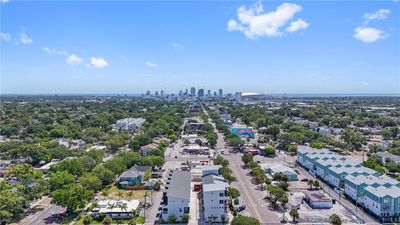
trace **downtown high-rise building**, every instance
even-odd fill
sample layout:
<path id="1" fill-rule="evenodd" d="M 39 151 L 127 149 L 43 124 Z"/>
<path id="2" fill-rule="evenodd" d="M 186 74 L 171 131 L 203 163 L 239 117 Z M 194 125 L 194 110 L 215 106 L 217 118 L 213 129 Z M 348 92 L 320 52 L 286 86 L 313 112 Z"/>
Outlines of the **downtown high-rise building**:
<path id="1" fill-rule="evenodd" d="M 223 97 L 223 90 L 221 89 L 219 89 L 219 97 Z"/>
<path id="2" fill-rule="evenodd" d="M 207 96 L 210 97 L 211 96 L 211 92 L 210 88 L 207 92 Z"/>
<path id="3" fill-rule="evenodd" d="M 200 98 L 204 97 L 204 89 L 199 89 L 198 91 L 198 95 L 196 95 Z"/>
<path id="4" fill-rule="evenodd" d="M 155 91 L 155 96 L 158 97 L 159 96 L 159 92 L 157 91 Z"/>
<path id="5" fill-rule="evenodd" d="M 187 96 L 188 96 L 188 89 L 186 87 L 184 95 Z"/>
<path id="6" fill-rule="evenodd" d="M 191 87 L 190 95 L 194 97 L 196 96 L 196 88 L 195 87 Z"/>

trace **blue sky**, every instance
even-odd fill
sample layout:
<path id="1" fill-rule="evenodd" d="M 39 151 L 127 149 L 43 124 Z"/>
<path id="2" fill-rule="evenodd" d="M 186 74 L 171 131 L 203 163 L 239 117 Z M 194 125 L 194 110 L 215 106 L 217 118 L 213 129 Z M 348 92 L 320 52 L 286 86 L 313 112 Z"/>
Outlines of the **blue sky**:
<path id="1" fill-rule="evenodd" d="M 265 93 L 400 93 L 400 49 L 399 44 L 400 14 L 400 1 L 300 1 L 290 2 L 272 1 L 218 2 L 152 1 L 148 2 L 126 1 L 77 1 L 69 2 L 1 0 L 1 93 L 37 94 L 42 93 L 142 93 L 148 90 L 164 90 L 174 92 L 193 86 L 213 90 L 224 88 L 225 92 L 250 91 Z"/>

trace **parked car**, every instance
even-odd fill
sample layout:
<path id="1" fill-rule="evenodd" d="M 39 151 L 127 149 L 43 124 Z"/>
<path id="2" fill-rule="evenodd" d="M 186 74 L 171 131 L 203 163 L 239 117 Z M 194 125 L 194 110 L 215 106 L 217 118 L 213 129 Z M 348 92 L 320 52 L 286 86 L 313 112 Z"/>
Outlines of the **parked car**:
<path id="1" fill-rule="evenodd" d="M 236 212 L 240 212 L 246 209 L 246 205 L 244 204 L 240 206 L 239 205 L 236 209 Z"/>

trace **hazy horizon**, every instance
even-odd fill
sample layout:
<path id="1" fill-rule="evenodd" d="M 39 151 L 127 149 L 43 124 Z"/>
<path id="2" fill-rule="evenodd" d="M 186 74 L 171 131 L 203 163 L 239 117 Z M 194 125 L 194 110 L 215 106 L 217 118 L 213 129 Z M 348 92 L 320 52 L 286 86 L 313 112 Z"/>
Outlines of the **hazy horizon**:
<path id="1" fill-rule="evenodd" d="M 198 2 L 138 1 L 100 2 L 82 1 L 62 2 L 1 0 L 1 65 L 0 94 L 54 94 L 58 93 L 85 94 L 101 93 L 116 94 L 143 93 L 148 90 L 164 90 L 170 94 L 193 87 L 216 91 L 222 87 L 225 93 L 238 91 L 271 94 L 339 94 L 396 95 L 400 93 L 400 34 L 400 1 L 336 2 L 312 1 L 236 1 Z"/>

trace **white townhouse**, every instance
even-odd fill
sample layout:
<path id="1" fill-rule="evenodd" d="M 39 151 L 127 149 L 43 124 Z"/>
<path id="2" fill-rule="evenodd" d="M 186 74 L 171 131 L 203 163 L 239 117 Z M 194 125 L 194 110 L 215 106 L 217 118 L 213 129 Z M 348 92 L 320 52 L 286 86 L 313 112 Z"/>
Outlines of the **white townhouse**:
<path id="1" fill-rule="evenodd" d="M 141 118 L 127 118 L 123 119 L 117 120 L 116 124 L 116 128 L 120 131 L 130 131 L 134 132 L 136 131 L 142 126 L 145 121 L 145 119 Z"/>
<path id="2" fill-rule="evenodd" d="M 363 166 L 359 166 L 361 167 L 331 167 L 327 170 L 329 171 L 328 183 L 333 186 L 337 188 L 344 188 L 345 177 L 348 175 L 358 176 L 361 175 L 372 175 L 377 177 L 381 175 L 379 172 Z"/>
<path id="3" fill-rule="evenodd" d="M 344 191 L 345 195 L 351 198 L 353 200 L 358 202 L 356 203 L 362 203 L 364 202 L 365 190 L 366 187 L 371 186 L 375 188 L 382 186 L 388 187 L 395 186 L 400 187 L 400 183 L 396 180 L 385 175 L 384 175 L 377 177 L 372 175 L 364 176 L 366 175 L 355 176 L 351 175 L 347 175 L 345 178 L 345 186 Z"/>
<path id="4" fill-rule="evenodd" d="M 202 197 L 203 197 L 202 201 L 204 216 L 204 220 L 208 222 L 219 222 L 228 221 L 229 204 L 229 197 L 227 191 L 229 185 L 222 176 L 218 176 L 213 174 L 209 174 L 202 177 Z"/>
<path id="5" fill-rule="evenodd" d="M 169 172 L 165 188 L 163 195 L 163 201 L 164 205 L 162 211 L 162 219 L 167 221 L 170 216 L 175 215 L 177 220 L 181 220 L 182 214 L 189 214 L 190 191 L 191 173 L 187 171 L 171 170 Z"/>
<path id="6" fill-rule="evenodd" d="M 400 188 L 396 186 L 387 187 L 383 186 L 376 187 L 368 186 L 365 190 L 364 208 L 375 216 L 379 218 L 381 222 L 400 222 Z"/>
<path id="7" fill-rule="evenodd" d="M 327 160 L 321 159 L 317 161 L 316 162 L 316 175 L 321 178 L 325 181 L 327 181 L 329 171 L 328 171 L 330 167 L 360 167 L 361 165 L 351 160 L 346 158 L 347 159 L 333 159 Z"/>

